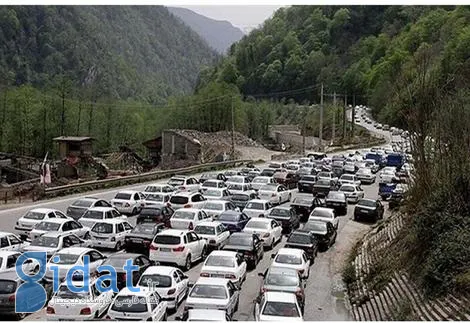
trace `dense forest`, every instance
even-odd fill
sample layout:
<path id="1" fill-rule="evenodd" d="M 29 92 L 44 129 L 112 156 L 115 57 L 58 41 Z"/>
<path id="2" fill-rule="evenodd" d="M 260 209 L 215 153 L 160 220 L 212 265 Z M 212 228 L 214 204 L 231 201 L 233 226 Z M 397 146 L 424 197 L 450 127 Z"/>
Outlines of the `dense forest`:
<path id="1" fill-rule="evenodd" d="M 103 98 L 112 99 L 136 99 L 150 103 L 163 103 L 171 95 L 191 93 L 201 67 L 212 65 L 218 55 L 195 32 L 161 6 L 0 6 L 0 83 L 4 86 L 30 84 L 37 88 L 46 89 L 56 86 L 67 80 L 77 96 L 87 97 L 90 101 Z"/>

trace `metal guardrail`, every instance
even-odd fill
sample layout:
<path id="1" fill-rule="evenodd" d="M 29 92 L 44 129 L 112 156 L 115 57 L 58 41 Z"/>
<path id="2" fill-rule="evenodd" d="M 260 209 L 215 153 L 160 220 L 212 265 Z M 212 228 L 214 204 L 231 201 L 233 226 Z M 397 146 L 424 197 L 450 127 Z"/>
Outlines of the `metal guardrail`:
<path id="1" fill-rule="evenodd" d="M 183 168 L 164 170 L 151 172 L 108 179 L 91 181 L 48 188 L 45 189 L 45 196 L 46 198 L 73 193 L 79 190 L 92 190 L 134 184 L 156 180 L 166 177 L 177 175 L 190 174 L 190 173 L 208 171 L 214 170 L 220 167 L 226 168 L 229 167 L 237 167 L 249 162 L 255 162 L 252 160 L 236 160 L 234 161 L 230 161 L 210 163 L 191 166 Z"/>

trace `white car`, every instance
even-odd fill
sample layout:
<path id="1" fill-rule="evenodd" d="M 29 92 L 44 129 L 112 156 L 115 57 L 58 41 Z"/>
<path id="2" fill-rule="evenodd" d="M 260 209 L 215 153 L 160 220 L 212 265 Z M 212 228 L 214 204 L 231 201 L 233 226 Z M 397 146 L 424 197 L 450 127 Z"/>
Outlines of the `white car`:
<path id="1" fill-rule="evenodd" d="M 114 208 L 115 208 L 121 213 L 126 214 L 135 215 L 139 213 L 143 206 L 142 204 L 145 197 L 142 193 L 135 191 L 121 191 L 116 194 L 114 198 L 110 201 Z"/>
<path id="2" fill-rule="evenodd" d="M 16 260 L 20 257 L 22 253 L 17 251 L 0 251 L 0 272 L 11 271 L 15 272 L 16 268 Z M 23 269 L 24 273 L 29 274 L 39 271 L 40 266 L 39 262 L 35 259 L 27 259 L 23 265 Z"/>
<path id="3" fill-rule="evenodd" d="M 72 219 L 54 218 L 56 219 L 51 219 L 43 221 L 37 224 L 31 232 L 30 230 L 30 239 L 32 240 L 48 232 L 68 232 L 76 234 L 79 237 L 83 239 L 90 229 L 82 226 L 82 224 Z"/>
<path id="4" fill-rule="evenodd" d="M 23 252 L 34 251 L 46 252 L 48 259 L 56 252 L 64 248 L 73 247 L 71 246 L 79 247 L 83 247 L 87 246 L 87 242 L 81 239 L 73 233 L 67 232 L 48 232 L 31 241 L 29 245 L 23 248 Z"/>
<path id="5" fill-rule="evenodd" d="M 46 308 L 46 317 L 48 321 L 81 321 L 98 319 L 105 314 L 114 296 L 112 289 L 102 293 L 98 291 L 96 284 L 99 283 L 98 279 L 92 278 L 89 282 L 87 290 L 76 293 L 70 290 L 71 284 L 75 287 L 85 287 L 82 279 L 69 282 L 65 282 L 60 285 L 58 289 L 53 295 Z M 102 282 L 104 288 L 109 286 L 109 281 Z M 80 300 L 75 302 L 70 302 L 71 299 Z"/>
<path id="6" fill-rule="evenodd" d="M 348 184 L 344 184 L 340 187 L 339 191 L 344 193 L 346 197 L 348 202 L 357 203 L 360 199 L 364 198 L 364 192 L 360 186 L 358 185 Z"/>
<path id="7" fill-rule="evenodd" d="M 40 208 L 36 208 L 38 209 L 33 209 L 29 211 L 16 222 L 15 229 L 20 231 L 20 236 L 28 236 L 29 231 L 31 231 L 35 225 L 39 223 L 44 220 L 55 218 L 65 218 L 63 219 L 70 218 L 60 211 L 54 209 Z"/>
<path id="8" fill-rule="evenodd" d="M 339 224 L 339 220 L 336 214 L 335 210 L 334 210 L 330 208 L 320 207 L 316 207 L 310 214 L 308 220 L 308 221 L 315 220 L 323 221 L 332 223 L 335 229 L 338 229 Z"/>
<path id="9" fill-rule="evenodd" d="M 196 225 L 194 230 L 198 236 L 207 240 L 207 247 L 213 249 L 221 249 L 227 242 L 230 236 L 230 232 L 222 223 L 215 221 L 211 222 L 202 222 Z"/>
<path id="10" fill-rule="evenodd" d="M 187 313 L 187 317 L 186 321 L 195 321 L 199 322 L 204 321 L 215 321 L 220 322 L 227 321 L 231 321 L 230 317 L 225 311 L 221 310 L 198 309 L 190 309 Z"/>
<path id="11" fill-rule="evenodd" d="M 247 265 L 244 260 L 243 256 L 234 251 L 216 250 L 211 252 L 206 259 L 200 272 L 200 277 L 212 277 L 229 279 L 231 281 L 236 285 L 240 287 L 246 278 L 247 270 Z"/>
<path id="12" fill-rule="evenodd" d="M 275 220 L 267 218 L 251 218 L 247 223 L 242 231 L 243 232 L 248 233 L 257 234 L 259 238 L 263 240 L 263 246 L 272 249 L 276 243 L 282 241 L 282 226 Z"/>
<path id="13" fill-rule="evenodd" d="M 169 229 L 157 234 L 154 238 L 150 246 L 149 258 L 155 262 L 175 264 L 182 267 L 186 270 L 189 270 L 194 262 L 200 259 L 204 259 L 206 255 L 206 240 L 200 237 L 193 231 Z"/>
<path id="14" fill-rule="evenodd" d="M 224 310 L 231 318 L 238 309 L 239 301 L 239 288 L 228 279 L 200 277 L 192 287 L 188 295 L 185 306 L 185 311 L 192 309 L 213 309 Z"/>
<path id="15" fill-rule="evenodd" d="M 298 270 L 300 276 L 306 280 L 309 276 L 311 263 L 304 250 L 295 248 L 281 248 L 276 254 L 272 254 L 273 261 L 270 267 L 286 267 Z"/>
<path id="16" fill-rule="evenodd" d="M 77 265 L 83 266 L 84 262 L 84 257 L 88 257 L 89 261 L 90 274 L 94 274 L 106 258 L 102 253 L 96 250 L 91 248 L 77 247 L 68 247 L 70 248 L 65 248 L 55 253 L 50 259 L 47 264 L 46 268 L 46 272 L 44 278 L 48 282 L 53 282 L 53 272 L 50 268 L 51 266 L 58 267 L 58 271 L 59 279 L 64 279 L 69 269 Z"/>
<path id="17" fill-rule="evenodd" d="M 29 243 L 27 242 L 22 241 L 20 237 L 15 234 L 7 232 L 0 232 L 0 251 L 21 251 L 24 247 L 29 245 Z"/>
<path id="18" fill-rule="evenodd" d="M 268 200 L 254 199 L 249 201 L 248 201 L 243 210 L 243 211 L 247 216 L 252 218 L 257 217 L 266 217 L 270 212 L 273 206 Z"/>
<path id="19" fill-rule="evenodd" d="M 149 184 L 151 185 L 147 185 L 142 192 L 145 196 L 147 196 L 160 193 L 170 194 L 174 192 L 176 190 L 175 187 L 172 186 L 167 184 Z"/>
<path id="20" fill-rule="evenodd" d="M 256 191 L 260 189 L 260 187 L 265 185 L 268 184 L 275 184 L 274 178 L 267 176 L 256 176 L 251 183 L 251 187 Z"/>
<path id="21" fill-rule="evenodd" d="M 202 191 L 202 195 L 208 200 L 215 200 L 226 199 L 231 195 L 230 191 L 226 188 L 215 188 L 217 189 L 211 188 L 207 189 L 207 188 Z"/>
<path id="22" fill-rule="evenodd" d="M 197 179 L 193 177 L 179 176 L 174 176 L 166 183 L 169 185 L 174 187 L 180 192 L 198 192 L 200 188 L 200 184 L 198 180 Z"/>
<path id="23" fill-rule="evenodd" d="M 255 303 L 255 321 L 277 321 L 281 322 L 298 321 L 303 321 L 302 312 L 295 294 L 291 293 L 269 291 L 259 296 L 259 302 Z"/>
<path id="24" fill-rule="evenodd" d="M 245 183 L 228 183 L 228 189 L 230 193 L 230 194 L 245 193 L 249 192 L 247 193 L 255 192 L 252 187 L 251 184 Z"/>
<path id="25" fill-rule="evenodd" d="M 148 194 L 142 202 L 142 206 L 144 207 L 154 205 L 162 206 L 166 206 L 170 199 L 172 195 L 172 193 L 151 193 L 153 194 Z"/>
<path id="26" fill-rule="evenodd" d="M 168 207 L 169 206 L 171 207 L 175 210 L 182 208 L 199 208 L 206 200 L 206 199 L 201 193 L 195 192 L 197 193 L 191 192 L 178 192 L 171 196 Z"/>
<path id="27" fill-rule="evenodd" d="M 193 230 L 196 225 L 201 222 L 207 221 L 211 221 L 213 219 L 209 216 L 208 216 L 204 210 L 192 208 L 183 208 L 175 211 L 170 219 L 171 228 L 184 230 L 186 229 Z"/>
<path id="28" fill-rule="evenodd" d="M 115 208 L 107 207 L 94 207 L 96 208 L 91 208 L 85 212 L 83 216 L 78 221 L 85 227 L 92 228 L 96 222 L 100 222 L 107 219 L 123 219 L 123 220 L 127 219 L 127 216 L 120 214 Z"/>
<path id="29" fill-rule="evenodd" d="M 137 292 L 130 291 L 126 286 L 117 295 L 110 306 L 107 314 L 105 318 L 110 320 L 145 321 L 167 321 L 167 303 L 161 299 L 157 292 L 149 289 L 143 289 Z"/>
<path id="30" fill-rule="evenodd" d="M 224 181 L 222 180 L 212 179 L 210 179 L 205 181 L 201 184 L 200 185 L 200 190 L 205 191 L 203 190 L 210 189 L 221 189 L 226 188 L 226 185 Z"/>
<path id="31" fill-rule="evenodd" d="M 118 219 L 108 219 L 96 223 L 91 229 L 89 234 L 88 247 L 116 249 L 116 251 L 121 250 L 125 243 L 126 234 L 130 233 L 133 228 L 126 220 Z"/>
<path id="32" fill-rule="evenodd" d="M 350 174 L 342 174 L 338 181 L 341 185 L 346 184 L 350 184 L 358 186 L 361 185 L 361 181 L 357 179 L 356 175 Z"/>
<path id="33" fill-rule="evenodd" d="M 204 203 L 201 207 L 201 209 L 205 211 L 209 217 L 211 217 L 216 220 L 218 216 L 222 213 L 229 210 L 238 211 L 239 211 L 239 208 L 234 205 L 231 201 L 219 200 L 209 200 Z"/>
<path id="34" fill-rule="evenodd" d="M 371 184 L 375 182 L 376 178 L 376 176 L 372 171 L 371 169 L 367 167 L 368 168 L 360 168 L 355 174 L 357 179 L 361 181 L 361 183 L 367 183 Z"/>
<path id="35" fill-rule="evenodd" d="M 161 296 L 163 300 L 167 302 L 167 308 L 177 310 L 178 306 L 186 296 L 188 291 L 188 277 L 179 269 L 168 266 L 151 266 L 144 271 L 137 284 L 137 286 L 150 289 L 157 292 Z"/>
<path id="36" fill-rule="evenodd" d="M 230 177 L 231 178 L 227 180 L 227 185 L 232 184 L 248 184 L 250 183 L 247 177 L 238 175 L 234 176 Z"/>
<path id="37" fill-rule="evenodd" d="M 379 183 L 391 183 L 395 180 L 397 180 L 396 174 L 396 170 L 388 169 L 383 169 L 379 174 Z"/>
<path id="38" fill-rule="evenodd" d="M 328 180 L 333 183 L 336 183 L 338 179 L 332 172 L 319 172 L 317 175 L 317 180 Z"/>
<path id="39" fill-rule="evenodd" d="M 267 184 L 260 187 L 258 191 L 258 195 L 260 199 L 267 200 L 273 204 L 280 204 L 285 202 L 289 202 L 291 200 L 292 194 L 284 185 L 274 184 Z"/>

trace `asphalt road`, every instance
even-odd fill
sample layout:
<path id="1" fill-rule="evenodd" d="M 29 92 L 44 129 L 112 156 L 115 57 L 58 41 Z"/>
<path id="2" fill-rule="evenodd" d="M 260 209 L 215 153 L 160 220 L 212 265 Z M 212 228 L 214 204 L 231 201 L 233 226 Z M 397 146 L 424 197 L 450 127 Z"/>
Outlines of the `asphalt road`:
<path id="1" fill-rule="evenodd" d="M 341 270 L 344 260 L 354 243 L 367 231 L 371 224 L 356 222 L 352 220 L 354 205 L 349 205 L 347 215 L 340 217 L 337 241 L 334 246 L 325 252 L 320 253 L 311 268 L 311 273 L 306 285 L 306 302 L 304 320 L 315 321 L 338 321 L 351 320 L 346 304 L 343 284 L 341 278 Z M 68 205 L 78 197 L 89 196 L 94 196 L 109 200 L 120 190 L 129 189 L 142 190 L 145 185 L 135 185 L 129 187 L 99 191 L 50 200 L 45 202 L 38 202 L 27 205 L 0 211 L 0 231 L 6 231 L 15 232 L 14 227 L 17 220 L 31 208 L 46 207 L 65 211 Z M 248 273 L 247 278 L 242 286 L 239 309 L 234 318 L 240 320 L 253 320 L 253 301 L 258 294 L 260 287 L 261 279 L 256 273 L 264 272 L 271 262 L 271 255 L 284 245 L 285 237 L 272 251 L 266 252 L 264 257 L 255 270 Z M 378 198 L 378 184 L 363 185 L 366 198 Z M 198 277 L 202 264 L 198 263 L 187 273 L 191 280 L 195 281 Z M 370 124 L 360 124 L 372 131 L 384 136 L 388 141 L 392 140 L 390 133 L 374 129 Z M 24 320 L 46 320 L 45 310 L 30 315 Z M 389 216 L 388 208 L 385 201 L 385 218 Z M 181 304 L 176 315 L 180 314 L 185 304 Z M 296 189 L 292 191 L 293 198 L 299 194 Z M 128 222 L 135 223 L 135 217 L 130 217 Z M 175 314 L 168 318 L 173 320 Z M 262 169 L 266 164 L 258 166 Z"/>

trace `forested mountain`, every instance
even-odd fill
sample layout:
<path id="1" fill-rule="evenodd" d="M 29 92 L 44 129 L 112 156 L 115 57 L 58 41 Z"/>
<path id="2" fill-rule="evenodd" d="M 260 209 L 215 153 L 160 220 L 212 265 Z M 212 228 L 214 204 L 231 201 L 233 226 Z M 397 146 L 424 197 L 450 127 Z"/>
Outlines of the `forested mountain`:
<path id="1" fill-rule="evenodd" d="M 168 10 L 175 15 L 180 18 L 183 22 L 189 26 L 204 39 L 209 45 L 220 53 L 226 53 L 227 49 L 234 43 L 241 39 L 244 35 L 241 30 L 233 26 L 230 22 L 215 20 L 196 13 L 186 8 L 174 7 L 169 7 Z"/>
<path id="2" fill-rule="evenodd" d="M 106 97 L 116 99 L 137 98 L 152 103 L 161 102 L 171 94 L 191 93 L 201 67 L 212 65 L 217 54 L 193 31 L 161 6 L 1 6 L 0 11 L 0 82 L 6 85 L 31 84 L 36 87 L 47 87 L 56 83 L 62 84 L 65 78 L 82 92 L 90 93 L 91 97 L 99 98 Z"/>

